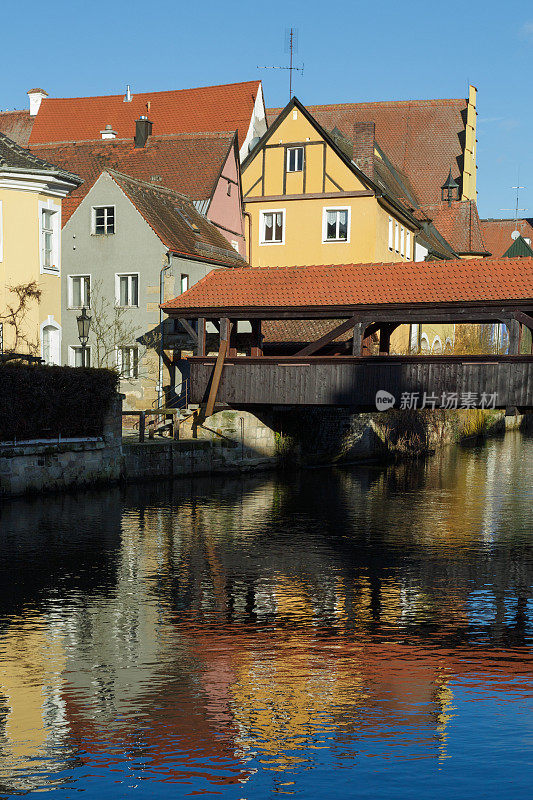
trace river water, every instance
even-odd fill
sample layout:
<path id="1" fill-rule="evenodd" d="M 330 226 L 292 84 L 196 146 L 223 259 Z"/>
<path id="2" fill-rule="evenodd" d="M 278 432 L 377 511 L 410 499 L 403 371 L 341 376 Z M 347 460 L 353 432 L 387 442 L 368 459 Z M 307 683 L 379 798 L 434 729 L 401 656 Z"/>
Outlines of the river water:
<path id="1" fill-rule="evenodd" d="M 58 798 L 177 798 L 214 794 L 230 800 L 252 800 L 291 794 L 303 798 L 524 798 L 532 796 L 533 494 L 533 439 L 511 434 L 478 448 L 454 449 L 419 464 L 304 471 L 296 474 L 192 480 L 7 502 L 0 508 L 0 797 L 51 795 Z"/>

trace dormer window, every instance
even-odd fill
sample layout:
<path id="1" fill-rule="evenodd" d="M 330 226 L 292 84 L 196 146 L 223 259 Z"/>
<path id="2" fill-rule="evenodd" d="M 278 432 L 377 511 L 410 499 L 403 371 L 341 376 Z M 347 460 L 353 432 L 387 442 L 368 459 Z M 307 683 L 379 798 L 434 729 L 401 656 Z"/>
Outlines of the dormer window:
<path id="1" fill-rule="evenodd" d="M 298 172 L 303 171 L 304 155 L 304 147 L 296 147 L 294 148 L 287 148 L 287 172 Z"/>

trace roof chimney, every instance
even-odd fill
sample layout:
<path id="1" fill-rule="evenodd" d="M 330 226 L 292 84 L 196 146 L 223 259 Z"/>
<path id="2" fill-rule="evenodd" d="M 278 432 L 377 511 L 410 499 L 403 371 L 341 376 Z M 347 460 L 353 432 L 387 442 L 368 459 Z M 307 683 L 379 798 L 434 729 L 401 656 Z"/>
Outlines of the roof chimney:
<path id="1" fill-rule="evenodd" d="M 35 88 L 28 91 L 29 101 L 29 112 L 31 117 L 36 116 L 39 110 L 41 103 L 44 98 L 48 97 L 48 93 L 44 90 L 40 88 Z"/>
<path id="2" fill-rule="evenodd" d="M 132 100 L 132 96 L 130 88 L 130 87 L 129 83 L 127 86 L 126 93 L 123 99 L 124 102 L 131 102 Z"/>
<path id="3" fill-rule="evenodd" d="M 136 129 L 134 143 L 136 148 L 143 148 L 152 132 L 152 122 L 143 114 L 136 122 Z"/>
<path id="4" fill-rule="evenodd" d="M 112 139 L 116 138 L 117 134 L 117 132 L 113 130 L 111 125 L 107 123 L 104 130 L 100 131 L 102 140 L 103 139 Z"/>

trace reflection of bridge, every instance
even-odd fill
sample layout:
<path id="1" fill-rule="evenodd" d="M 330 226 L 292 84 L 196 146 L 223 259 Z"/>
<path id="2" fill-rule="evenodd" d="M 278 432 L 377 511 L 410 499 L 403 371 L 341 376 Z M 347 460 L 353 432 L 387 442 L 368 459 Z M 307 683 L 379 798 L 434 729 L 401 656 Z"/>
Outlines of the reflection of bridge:
<path id="1" fill-rule="evenodd" d="M 418 408 L 425 401 L 426 407 L 502 407 L 533 408 L 533 355 L 522 354 L 525 330 L 533 331 L 533 258 L 416 263 L 215 270 L 184 294 L 163 306 L 170 316 L 178 319 L 196 343 L 196 356 L 191 361 L 191 401 L 206 403 L 206 416 L 212 413 L 216 401 L 233 405 L 348 405 L 362 410 L 374 408 L 377 391 L 392 393 L 399 407 L 402 396 L 417 396 Z M 453 324 L 458 323 L 505 324 L 510 337 L 507 356 L 390 356 L 390 335 L 403 323 Z M 274 320 L 296 320 L 305 340 L 289 355 L 265 355 L 261 323 Z M 213 323 L 218 332 L 217 356 L 206 357 L 206 322 Z M 379 334 L 379 356 L 369 357 L 370 336 Z M 320 321 L 324 334 L 305 336 L 311 321 Z M 246 335 L 238 328 L 245 321 L 249 327 Z"/>

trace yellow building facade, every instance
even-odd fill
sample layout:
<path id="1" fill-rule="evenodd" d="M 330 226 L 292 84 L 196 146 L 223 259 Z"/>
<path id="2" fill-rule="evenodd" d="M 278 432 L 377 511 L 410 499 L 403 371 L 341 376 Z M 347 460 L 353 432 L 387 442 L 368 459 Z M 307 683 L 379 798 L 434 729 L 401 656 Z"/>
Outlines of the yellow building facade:
<path id="1" fill-rule="evenodd" d="M 294 97 L 242 164 L 243 198 L 248 221 L 249 260 L 252 266 L 286 266 L 308 264 L 330 264 L 384 262 L 413 259 L 415 234 L 419 227 L 417 221 L 390 196 L 365 175 Z"/>
<path id="2" fill-rule="evenodd" d="M 48 363 L 61 363 L 61 199 L 82 182 L 79 178 L 38 158 L 0 133 L 0 352 L 28 353 L 40 356 Z"/>
<path id="3" fill-rule="evenodd" d="M 340 140 L 333 139 L 294 97 L 244 160 L 242 167 L 243 198 L 248 225 L 248 257 L 252 267 L 330 264 L 399 262 L 415 260 L 415 241 L 421 225 L 387 188 L 387 167 L 373 138 L 364 142 L 358 157 L 374 164 L 374 180 L 370 179 L 355 163 Z M 443 352 L 453 346 L 454 325 L 435 325 L 413 326 L 403 325 L 392 334 L 391 352 L 403 353 L 420 349 L 424 352 Z"/>

